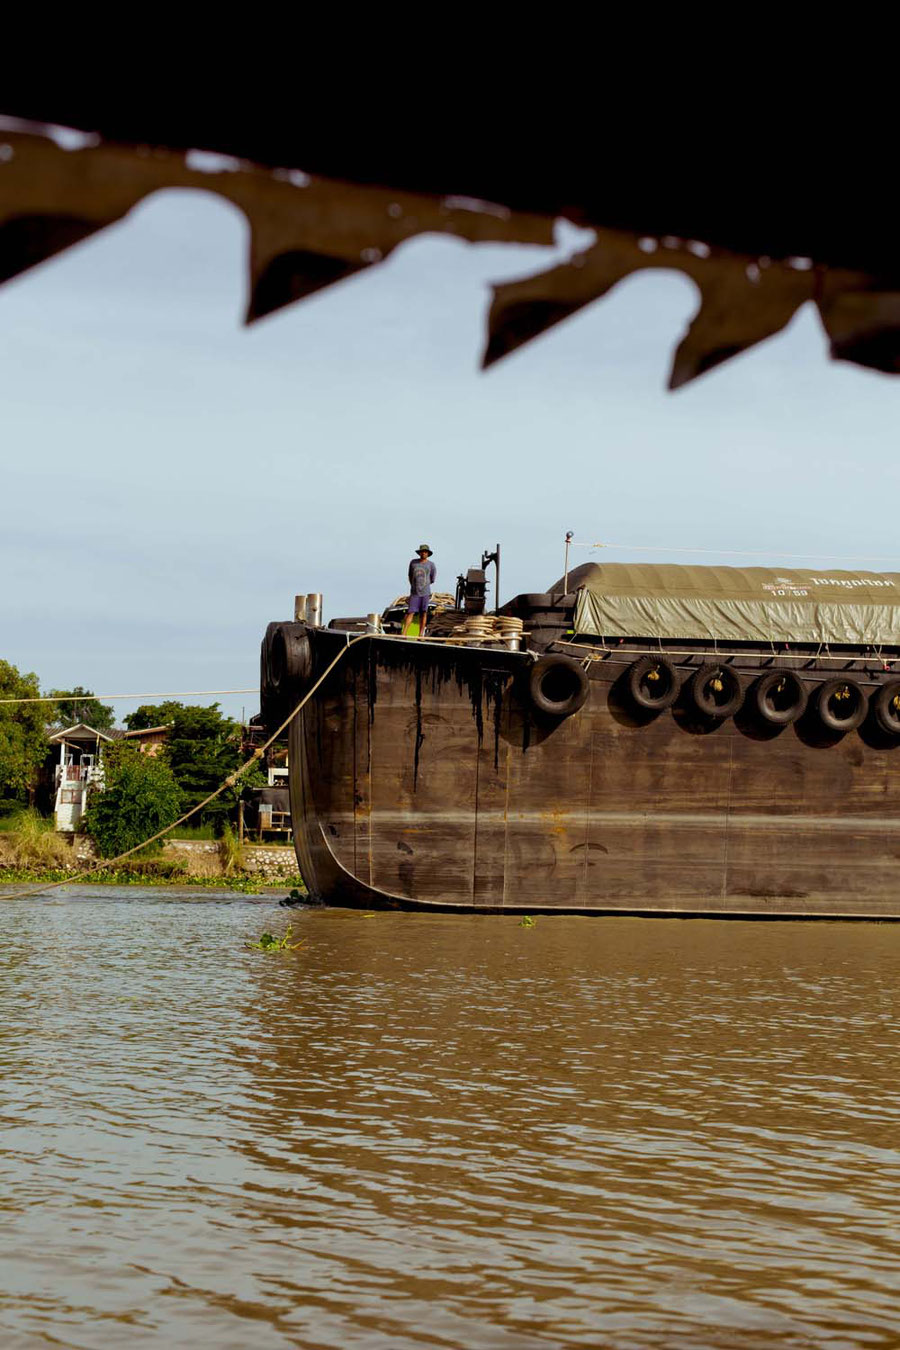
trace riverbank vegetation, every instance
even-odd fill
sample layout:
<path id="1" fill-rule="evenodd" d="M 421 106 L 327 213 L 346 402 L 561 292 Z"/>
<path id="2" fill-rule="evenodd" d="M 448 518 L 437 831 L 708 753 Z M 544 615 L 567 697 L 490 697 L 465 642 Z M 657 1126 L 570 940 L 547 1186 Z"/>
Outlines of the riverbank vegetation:
<path id="1" fill-rule="evenodd" d="M 64 867 L 72 857 L 72 849 L 65 839 L 55 831 L 52 821 L 41 817 L 35 809 L 29 808 L 4 817 L 0 831 L 0 867 L 10 865 L 20 868 L 48 869 Z"/>
<path id="2" fill-rule="evenodd" d="M 230 826 L 226 824 L 218 843 L 218 860 L 224 876 L 228 877 L 245 872 L 246 867 L 245 847 L 237 838 Z"/>
<path id="3" fill-rule="evenodd" d="M 277 878 L 260 874 L 236 873 L 227 876 L 221 872 L 198 870 L 179 860 L 158 859 L 123 863 L 93 872 L 78 884 L 153 887 L 222 890 L 246 894 L 258 894 L 272 891 L 298 893 L 301 898 L 307 895 L 299 873 Z M 42 865 L 22 866 L 1 863 L 0 868 L 0 901 L 3 897 L 3 888 L 9 885 L 37 885 L 72 881 L 81 869 L 65 866 Z"/>
<path id="4" fill-rule="evenodd" d="M 298 889 L 304 884 L 298 875 L 277 880 L 260 876 L 238 875 L 229 877 L 205 875 L 179 869 L 171 871 L 157 867 L 130 865 L 124 863 L 115 868 L 98 871 L 78 885 L 95 885 L 157 887 L 168 889 L 191 889 L 218 890 L 253 895 L 275 892 L 282 893 L 289 888 Z M 69 869 L 39 868 L 14 868 L 0 867 L 0 901 L 2 901 L 4 887 L 11 885 L 46 885 L 72 881 L 73 875 Z"/>
<path id="5" fill-rule="evenodd" d="M 108 747 L 104 759 L 105 782 L 103 790 L 92 794 L 84 822 L 85 831 L 93 838 L 101 857 L 112 858 L 137 847 L 178 818 L 181 799 L 179 788 L 166 756 L 142 754 L 134 745 L 121 742 Z M 162 844 L 158 842 L 141 850 L 143 857 L 159 851 Z"/>
<path id="6" fill-rule="evenodd" d="M 192 850 L 186 856 L 179 849 L 159 845 L 153 857 L 138 856 L 91 873 L 90 881 L 105 884 L 124 885 L 128 884 L 217 888 L 253 893 L 273 888 L 289 890 L 295 888 L 305 895 L 302 881 L 297 872 L 276 877 L 250 870 L 249 850 L 240 845 L 230 829 L 215 845 L 201 852 Z M 96 865 L 93 858 L 78 855 L 76 841 L 56 833 L 51 822 L 32 809 L 24 809 L 0 819 L 0 884 L 58 882 L 75 876 Z"/>

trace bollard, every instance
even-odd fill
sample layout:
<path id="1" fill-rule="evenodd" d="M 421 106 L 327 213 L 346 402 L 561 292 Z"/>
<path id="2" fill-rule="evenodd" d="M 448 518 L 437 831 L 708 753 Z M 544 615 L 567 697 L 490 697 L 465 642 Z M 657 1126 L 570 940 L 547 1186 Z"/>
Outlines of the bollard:
<path id="1" fill-rule="evenodd" d="M 323 598 L 321 593 L 309 593 L 307 599 L 306 620 L 309 625 L 316 628 L 322 626 L 323 608 Z"/>
<path id="2" fill-rule="evenodd" d="M 370 633 L 380 633 L 383 631 L 381 615 L 378 613 L 370 613 L 366 615 L 366 631 Z"/>
<path id="3" fill-rule="evenodd" d="M 305 622 L 307 615 L 307 595 L 296 595 L 294 601 L 294 622 Z"/>

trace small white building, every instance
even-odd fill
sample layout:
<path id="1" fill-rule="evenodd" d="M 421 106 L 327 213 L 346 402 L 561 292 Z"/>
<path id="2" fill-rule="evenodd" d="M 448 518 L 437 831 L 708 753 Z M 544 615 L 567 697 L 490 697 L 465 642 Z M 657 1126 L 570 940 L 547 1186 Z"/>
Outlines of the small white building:
<path id="1" fill-rule="evenodd" d="M 86 807 L 88 791 L 92 787 L 103 787 L 103 749 L 115 739 L 107 733 L 80 723 L 49 736 L 50 745 L 59 750 L 54 755 L 54 813 L 56 830 L 70 832 L 76 829 Z"/>

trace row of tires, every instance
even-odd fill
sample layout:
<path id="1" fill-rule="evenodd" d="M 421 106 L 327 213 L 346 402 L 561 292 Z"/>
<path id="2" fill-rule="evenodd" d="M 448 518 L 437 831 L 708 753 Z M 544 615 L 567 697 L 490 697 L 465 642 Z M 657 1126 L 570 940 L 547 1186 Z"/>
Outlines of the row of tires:
<path id="1" fill-rule="evenodd" d="M 842 674 L 812 685 L 790 670 L 773 670 L 762 674 L 747 688 L 731 666 L 712 662 L 682 673 L 666 656 L 649 654 L 636 660 L 626 672 L 625 682 L 630 699 L 639 711 L 661 713 L 682 697 L 703 717 L 724 721 L 745 708 L 770 726 L 788 726 L 810 710 L 829 731 L 844 733 L 858 728 L 870 713 L 877 726 L 888 735 L 900 738 L 900 679 L 888 680 L 869 695 L 856 679 Z M 313 664 L 308 632 L 302 624 L 270 624 L 261 650 L 261 686 L 264 718 L 278 717 L 311 677 Z M 527 693 L 536 712 L 560 720 L 580 710 L 587 698 L 590 684 L 581 664 L 566 655 L 550 654 L 538 658 L 530 669 Z"/>
<path id="2" fill-rule="evenodd" d="M 855 679 L 841 674 L 811 687 L 793 671 L 773 670 L 758 677 L 747 691 L 737 673 L 727 665 L 708 663 L 691 672 L 680 672 L 668 658 L 648 655 L 635 661 L 626 674 L 627 691 L 634 704 L 643 711 L 660 712 L 673 705 L 683 694 L 700 715 L 721 720 L 731 717 L 746 706 L 763 721 L 775 727 L 795 723 L 809 708 L 829 731 L 848 732 L 860 727 L 870 711 L 877 725 L 887 734 L 900 737 L 900 678 L 880 685 L 871 697 Z"/>

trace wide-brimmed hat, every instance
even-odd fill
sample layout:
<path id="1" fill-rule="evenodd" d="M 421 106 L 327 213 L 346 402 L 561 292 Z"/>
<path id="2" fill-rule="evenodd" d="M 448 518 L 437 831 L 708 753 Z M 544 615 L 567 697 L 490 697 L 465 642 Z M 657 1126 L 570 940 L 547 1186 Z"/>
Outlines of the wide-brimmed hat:
<path id="1" fill-rule="evenodd" d="M 419 553 L 423 551 L 427 552 L 430 557 L 433 552 L 427 544 L 421 544 L 417 547 L 416 552 Z"/>

